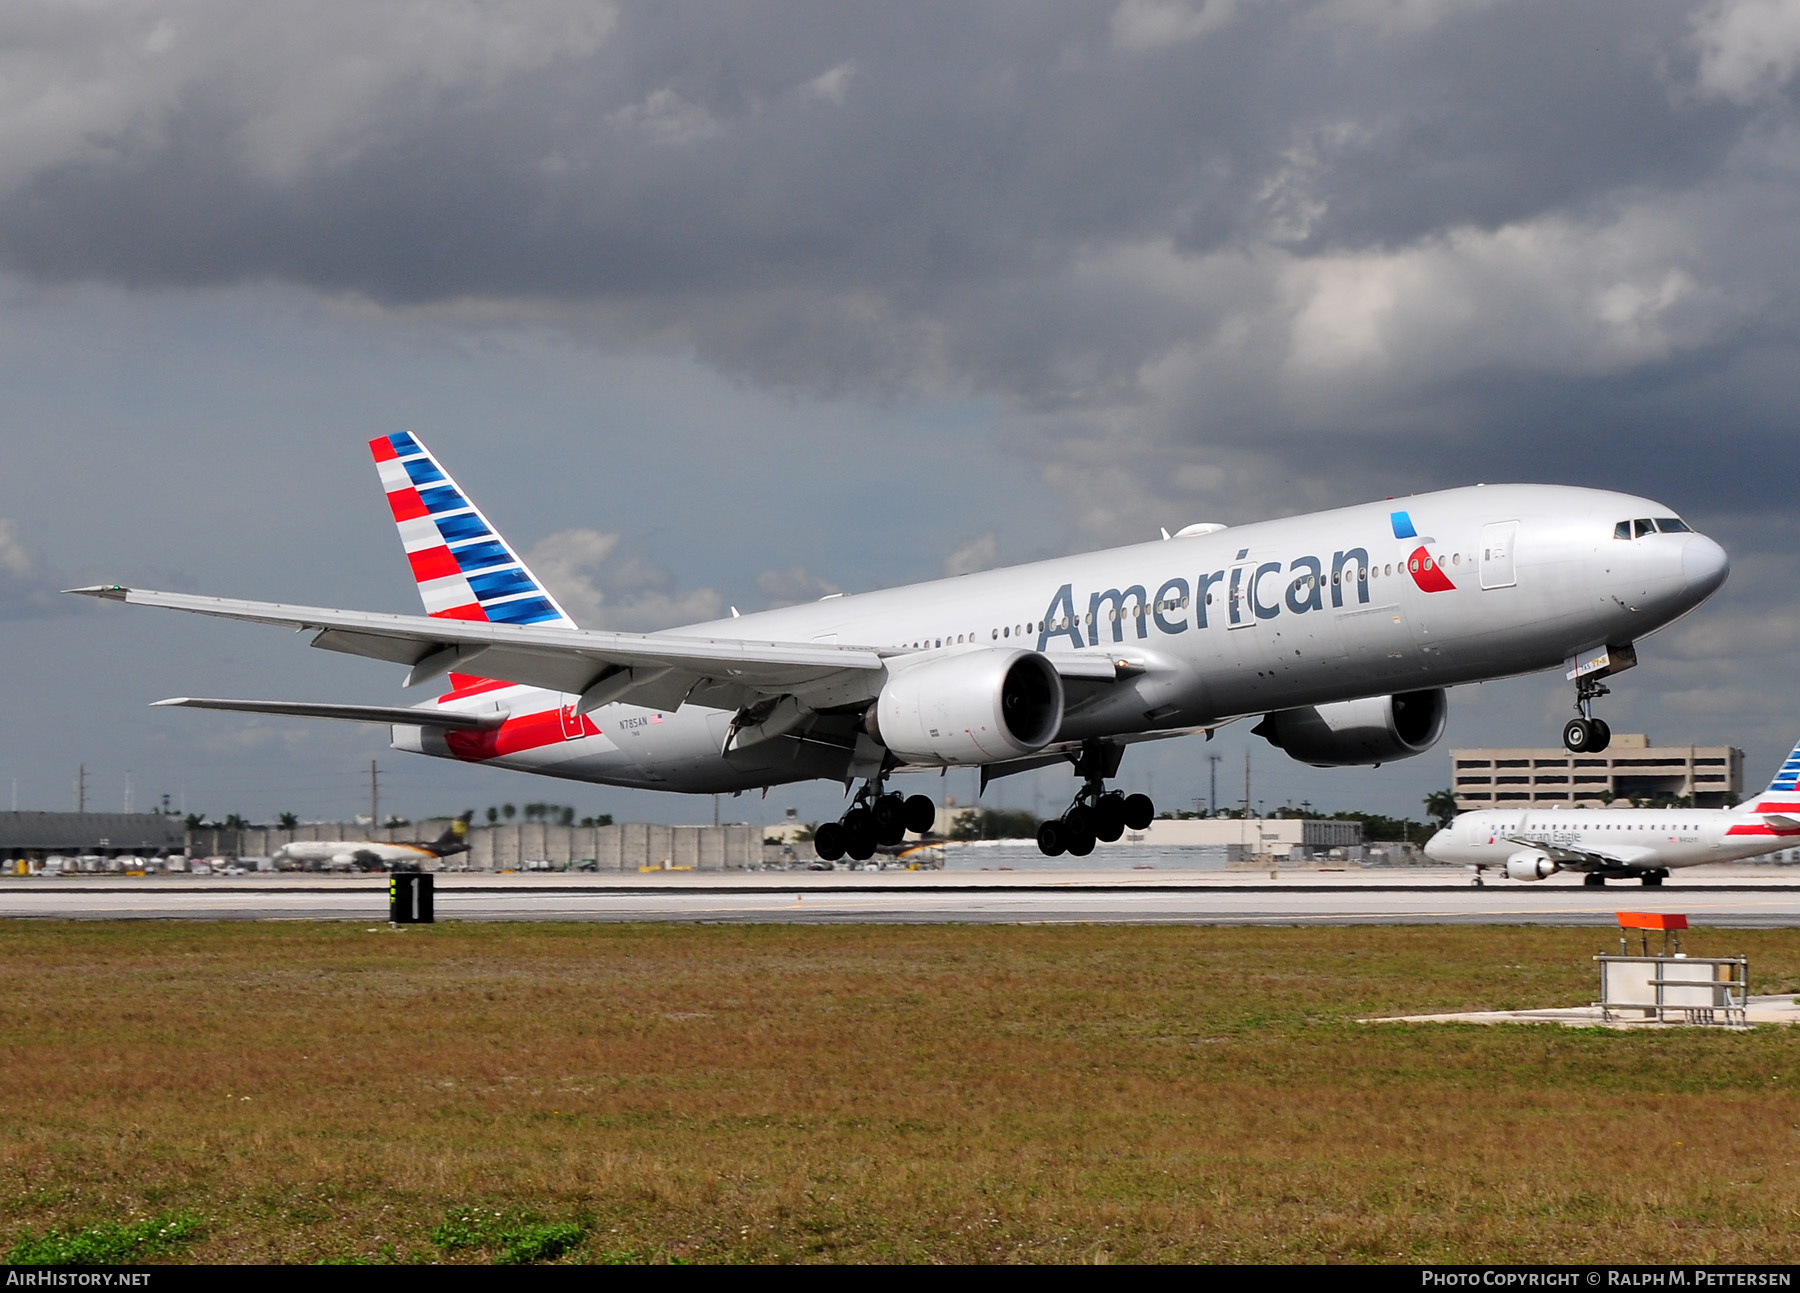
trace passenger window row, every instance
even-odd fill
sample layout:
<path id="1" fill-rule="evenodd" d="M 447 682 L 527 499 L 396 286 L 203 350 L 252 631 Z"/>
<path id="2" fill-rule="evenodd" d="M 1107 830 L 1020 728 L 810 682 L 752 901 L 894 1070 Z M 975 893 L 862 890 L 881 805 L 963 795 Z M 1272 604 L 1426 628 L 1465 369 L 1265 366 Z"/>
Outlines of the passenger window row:
<path id="1" fill-rule="evenodd" d="M 1159 611 L 1166 613 L 1191 606 L 1190 596 L 1166 599 L 1152 607 L 1139 603 L 1123 608 L 1114 605 L 1107 613 L 1107 622 L 1144 617 Z M 1348 565 L 1330 579 L 1331 584 L 1353 584 L 1395 574 L 1397 564 L 1376 562 L 1369 566 Z M 1044 632 L 1047 622 L 1039 621 L 991 629 L 990 638 L 996 641 L 1018 637 L 1028 637 Z M 976 633 L 915 640 L 910 645 L 912 649 L 936 649 L 978 640 Z M 1431 570 L 1436 562 L 1429 556 L 1398 563 L 1399 572 Z M 1301 591 L 1311 591 L 1315 585 L 1323 587 L 1326 581 L 1322 576 L 1302 575 L 1293 581 L 1291 587 Z M 1065 617 L 1048 624 L 1051 632 L 1068 632 L 1071 623 Z M 1090 612 L 1075 621 L 1091 629 L 1097 623 L 1095 614 Z M 1672 518 L 1662 523 L 1667 530 L 1687 528 Z M 1462 553 L 1456 551 L 1446 564 L 1460 565 Z M 1209 606 L 1214 605 L 1214 594 L 1208 591 L 1203 602 Z M 1248 597 L 1247 590 L 1239 589 L 1236 598 Z M 907 649 L 908 643 L 896 643 L 897 649 Z M 1629 530 L 1630 522 L 1621 522 L 1621 526 Z M 1629 532 L 1615 536 L 1629 538 Z"/>

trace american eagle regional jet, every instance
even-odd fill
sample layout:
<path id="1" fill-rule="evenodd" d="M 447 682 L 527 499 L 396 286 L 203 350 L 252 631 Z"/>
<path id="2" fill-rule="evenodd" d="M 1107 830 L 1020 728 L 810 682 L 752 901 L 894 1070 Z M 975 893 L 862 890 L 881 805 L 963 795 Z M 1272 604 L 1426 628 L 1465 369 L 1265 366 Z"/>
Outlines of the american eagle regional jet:
<path id="1" fill-rule="evenodd" d="M 1544 485 L 1481 485 L 1239 526 L 1197 524 L 1155 541 L 643 634 L 581 630 L 429 451 L 410 433 L 375 438 L 370 447 L 427 614 L 412 616 L 284 605 L 101 585 L 72 592 L 314 632 L 311 645 L 405 665 L 408 688 L 448 677 L 443 694 L 411 707 L 178 697 L 158 704 L 389 724 L 394 749 L 584 781 L 692 793 L 734 792 L 811 779 L 862 782 L 842 820 L 819 827 L 814 845 L 823 858 L 864 858 L 931 824 L 931 800 L 888 791 L 891 774 L 975 765 L 989 779 L 1066 762 L 1079 780 L 1070 808 L 1039 832 L 1044 852 L 1080 855 L 1153 817 L 1150 798 L 1107 789 L 1130 743 L 1205 732 L 1242 717 L 1262 716 L 1254 731 L 1295 758 L 1319 767 L 1382 763 L 1428 750 L 1444 731 L 1447 686 L 1563 667 L 1574 686 L 1576 715 L 1563 730 L 1571 750 L 1604 749 L 1611 732 L 1592 710 L 1607 678 L 1635 664 L 1635 643 L 1699 605 L 1726 580 L 1727 554 L 1660 503 L 1609 491 Z"/>
<path id="2" fill-rule="evenodd" d="M 1714 862 L 1736 861 L 1800 844 L 1800 746 L 1794 748 L 1766 790 L 1742 804 L 1726 808 L 1613 809 L 1560 811 L 1490 809 L 1463 813 L 1426 843 L 1424 851 L 1436 861 L 1474 865 L 1476 884 L 1489 867 L 1514 880 L 1537 881 L 1563 871 L 1583 874 L 1585 885 L 1603 886 L 1609 878 L 1639 878 L 1644 886 L 1659 886 L 1672 869 Z"/>

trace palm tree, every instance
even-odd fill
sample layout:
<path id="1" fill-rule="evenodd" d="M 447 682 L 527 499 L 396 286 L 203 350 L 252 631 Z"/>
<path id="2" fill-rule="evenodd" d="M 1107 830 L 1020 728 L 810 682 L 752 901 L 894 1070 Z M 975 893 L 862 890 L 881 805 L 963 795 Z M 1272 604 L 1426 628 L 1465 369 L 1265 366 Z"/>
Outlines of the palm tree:
<path id="1" fill-rule="evenodd" d="M 1454 789 L 1446 788 L 1429 793 L 1423 801 L 1427 814 L 1438 822 L 1439 827 L 1448 827 L 1458 812 Z"/>

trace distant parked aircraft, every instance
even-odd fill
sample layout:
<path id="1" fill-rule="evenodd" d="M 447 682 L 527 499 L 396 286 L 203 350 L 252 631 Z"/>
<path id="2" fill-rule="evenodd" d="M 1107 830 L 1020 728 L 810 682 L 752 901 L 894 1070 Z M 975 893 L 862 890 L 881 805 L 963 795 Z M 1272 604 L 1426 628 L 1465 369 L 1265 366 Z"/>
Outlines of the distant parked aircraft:
<path id="1" fill-rule="evenodd" d="M 1234 527 L 1204 522 L 1152 542 L 644 634 L 581 630 L 425 447 L 403 432 L 370 443 L 427 615 L 423 617 L 304 607 L 105 586 L 74 590 L 86 595 L 313 631 L 312 645 L 410 666 L 409 687 L 449 675 L 449 691 L 414 708 L 178 697 L 159 704 L 389 723 L 395 749 L 579 780 L 688 793 L 733 792 L 816 778 L 863 783 L 843 817 L 815 832 L 820 856 L 865 859 L 932 823 L 931 801 L 887 792 L 892 773 L 976 765 L 988 779 L 1067 762 L 1080 780 L 1071 806 L 1038 833 L 1045 853 L 1082 855 L 1155 815 L 1150 798 L 1107 789 L 1129 743 L 1198 733 L 1244 717 L 1264 715 L 1255 731 L 1296 759 L 1318 766 L 1377 764 L 1422 753 L 1442 736 L 1447 686 L 1562 667 L 1573 684 L 1576 714 L 1563 729 L 1570 750 L 1603 750 L 1611 733 L 1591 709 L 1605 679 L 1635 664 L 1635 643 L 1699 605 L 1726 580 L 1727 554 L 1660 503 L 1619 493 L 1561 486 L 1482 485 Z"/>
<path id="2" fill-rule="evenodd" d="M 1490 867 L 1515 880 L 1541 880 L 1559 871 L 1583 872 L 1587 885 L 1603 885 L 1608 878 L 1638 878 L 1647 886 L 1660 885 L 1671 869 L 1747 858 L 1800 844 L 1800 748 L 1798 744 L 1765 791 L 1739 806 L 1720 809 L 1671 808 L 1550 811 L 1490 809 L 1464 813 L 1428 841 L 1423 850 L 1437 861 L 1474 864 L 1478 884 L 1484 870 Z"/>
<path id="3" fill-rule="evenodd" d="M 439 859 L 466 851 L 469 846 L 467 838 L 470 813 L 464 813 L 452 822 L 436 840 L 429 842 L 333 841 L 295 841 L 283 846 L 274 855 L 278 865 L 280 860 L 371 870 L 416 870 L 426 861 Z"/>

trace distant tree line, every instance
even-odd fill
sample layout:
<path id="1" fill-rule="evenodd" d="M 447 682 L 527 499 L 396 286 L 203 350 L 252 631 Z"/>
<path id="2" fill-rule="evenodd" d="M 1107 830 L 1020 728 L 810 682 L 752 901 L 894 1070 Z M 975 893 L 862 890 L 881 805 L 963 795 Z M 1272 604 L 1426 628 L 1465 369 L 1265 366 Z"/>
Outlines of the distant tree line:
<path id="1" fill-rule="evenodd" d="M 607 826 L 614 824 L 613 814 L 586 815 L 577 822 L 576 809 L 570 806 L 543 802 L 535 802 L 523 805 L 523 820 L 565 826 L 579 825 L 585 827 Z M 484 816 L 489 826 L 503 822 L 510 823 L 520 815 L 520 809 L 511 802 L 487 807 Z"/>

